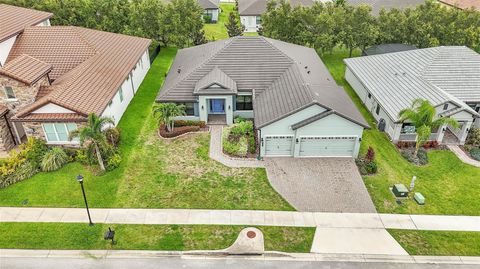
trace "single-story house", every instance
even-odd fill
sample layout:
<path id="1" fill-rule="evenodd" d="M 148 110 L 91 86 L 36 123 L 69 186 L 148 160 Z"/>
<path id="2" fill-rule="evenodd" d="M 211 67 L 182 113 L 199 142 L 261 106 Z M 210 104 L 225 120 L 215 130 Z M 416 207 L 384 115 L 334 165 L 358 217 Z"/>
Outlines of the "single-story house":
<path id="1" fill-rule="evenodd" d="M 470 9 L 472 8 L 476 10 L 480 10 L 480 1 L 478 0 L 439 0 L 441 3 L 447 6 L 453 7 L 461 9 Z"/>
<path id="2" fill-rule="evenodd" d="M 238 11 L 240 15 L 240 20 L 241 24 L 245 26 L 245 32 L 257 32 L 261 25 L 261 15 L 266 12 L 267 4 L 267 0 L 238 0 Z M 289 0 L 292 6 L 312 6 L 316 0 Z"/>
<path id="3" fill-rule="evenodd" d="M 77 146 L 78 140 L 68 141 L 69 132 L 86 123 L 88 114 L 95 113 L 100 116 L 111 117 L 117 124 L 139 87 L 150 66 L 148 50 L 151 40 L 78 27 L 62 26 L 50 26 L 45 22 L 52 14 L 6 5 L 0 5 L 0 20 L 1 30 L 0 47 L 5 48 L 1 54 L 6 56 L 0 68 L 0 114 L 7 116 L 0 118 L 2 127 L 0 149 L 7 150 L 24 141 L 29 136 L 45 139 L 48 144 Z M 3 131 L 5 125 L 9 131 Z"/>
<path id="4" fill-rule="evenodd" d="M 385 44 L 375 45 L 367 48 L 362 51 L 362 56 L 367 56 L 376 55 L 380 54 L 397 52 L 406 51 L 410 50 L 417 49 L 417 47 L 413 45 L 394 43 L 390 43 L 392 44 Z"/>
<path id="5" fill-rule="evenodd" d="M 317 54 L 314 49 L 263 37 L 234 37 L 229 39 L 180 50 L 175 59 L 157 98 L 157 102 L 172 102 L 185 105 L 187 116 L 178 119 L 200 120 L 209 123 L 221 121 L 225 124 L 231 125 L 237 116 L 253 120 L 258 136 L 261 156 L 327 157 L 325 156 L 357 157 L 364 128 L 370 128 L 344 90 L 338 86 Z"/>
<path id="6" fill-rule="evenodd" d="M 414 8 L 419 5 L 424 4 L 426 0 L 347 0 L 347 3 L 353 5 L 358 5 L 365 4 L 371 6 L 373 15 L 378 16 L 380 12 L 382 9 L 389 10 L 394 8 L 399 9 Z"/>
<path id="7" fill-rule="evenodd" d="M 346 59 L 344 61 L 347 65 L 345 77 L 365 105 L 372 113 L 378 124 L 379 129 L 386 132 L 394 142 L 401 141 L 415 141 L 416 137 L 415 129 L 409 122 L 399 122 L 399 112 L 403 109 L 410 107 L 415 99 L 427 99 L 436 109 L 438 117 L 450 117 L 455 119 L 461 124 L 459 129 L 445 126 L 433 131 L 430 139 L 446 144 L 464 144 L 468 133 L 473 124 L 480 126 L 479 114 L 480 108 L 480 55 L 467 47 L 459 46 L 448 46 L 444 47 L 437 47 L 400 52 Z"/>
<path id="8" fill-rule="evenodd" d="M 217 22 L 219 17 L 219 14 L 221 11 L 219 6 L 220 0 L 198 0 L 199 5 L 204 9 L 204 16 L 208 16 L 211 18 L 212 22 Z"/>

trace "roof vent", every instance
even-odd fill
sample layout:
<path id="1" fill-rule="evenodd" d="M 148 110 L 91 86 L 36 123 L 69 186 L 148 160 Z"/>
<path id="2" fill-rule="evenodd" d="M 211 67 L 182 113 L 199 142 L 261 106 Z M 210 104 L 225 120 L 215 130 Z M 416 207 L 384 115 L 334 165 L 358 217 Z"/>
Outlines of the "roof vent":
<path id="1" fill-rule="evenodd" d="M 311 71 L 309 70 L 308 69 L 307 74 L 310 74 Z"/>
<path id="2" fill-rule="evenodd" d="M 178 72 L 180 75 L 181 71 L 181 68 L 178 68 L 177 70 L 177 74 Z"/>
<path id="3" fill-rule="evenodd" d="M 303 67 L 306 69 L 309 67 L 307 66 Z"/>

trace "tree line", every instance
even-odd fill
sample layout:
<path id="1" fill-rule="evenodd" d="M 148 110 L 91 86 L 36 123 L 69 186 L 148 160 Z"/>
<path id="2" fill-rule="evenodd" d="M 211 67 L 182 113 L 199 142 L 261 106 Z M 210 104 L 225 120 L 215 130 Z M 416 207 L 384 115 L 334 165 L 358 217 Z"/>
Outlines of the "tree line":
<path id="1" fill-rule="evenodd" d="M 293 7 L 284 0 L 277 1 L 270 1 L 267 6 L 267 11 L 262 17 L 262 28 L 260 33 L 265 36 L 289 42 L 312 47 L 321 53 L 330 51 L 337 46 L 343 46 L 350 50 L 350 56 L 352 51 L 358 48 L 363 49 L 372 45 L 386 43 L 401 43 L 414 45 L 421 48 L 445 45 L 463 45 L 480 52 L 480 12 L 473 10 L 462 10 L 454 8 L 448 8 L 439 4 L 432 0 L 428 0 L 423 4 L 414 8 L 382 10 L 378 16 L 372 15 L 371 7 L 367 5 L 351 6 L 340 0 L 327 3 L 318 2 L 310 7 Z"/>
<path id="2" fill-rule="evenodd" d="M 51 21 L 52 25 L 67 25 L 78 26 L 105 31 L 139 36 L 152 39 L 154 44 L 165 46 L 188 47 L 206 42 L 202 28 L 203 24 L 202 18 L 203 10 L 196 0 L 173 0 L 169 1 L 157 0 L 0 0 L 0 3 L 15 5 L 55 13 Z"/>

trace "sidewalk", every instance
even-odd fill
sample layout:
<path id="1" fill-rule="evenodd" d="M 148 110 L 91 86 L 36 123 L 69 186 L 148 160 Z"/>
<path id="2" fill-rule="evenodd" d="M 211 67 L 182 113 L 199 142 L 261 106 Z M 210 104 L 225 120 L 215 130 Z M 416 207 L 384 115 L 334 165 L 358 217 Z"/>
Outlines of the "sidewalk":
<path id="1" fill-rule="evenodd" d="M 242 167 L 257 168 L 263 168 L 264 166 L 263 162 L 255 159 L 249 159 L 233 158 L 228 156 L 223 153 L 222 146 L 222 130 L 223 126 L 219 125 L 211 125 L 210 128 L 211 135 L 210 146 L 210 150 L 209 154 L 210 158 L 219 162 L 229 167 L 238 168 Z"/>
<path id="2" fill-rule="evenodd" d="M 471 158 L 461 149 L 456 145 L 447 145 L 448 148 L 463 162 L 470 165 L 480 168 L 480 161 L 477 161 Z"/>
<path id="3" fill-rule="evenodd" d="M 321 213 L 286 211 L 213 210 L 179 209 L 90 209 L 93 223 L 140 224 L 185 224 L 198 225 L 202 224 L 213 225 L 237 225 L 270 226 L 316 227 L 329 228 L 353 228 L 386 229 L 431 230 L 472 231 L 480 231 L 480 216 L 455 216 L 421 215 L 384 214 L 370 213 Z M 82 222 L 88 222 L 87 215 L 84 208 L 42 208 L 20 207 L 0 207 L 0 222 L 63 222 L 67 223 Z"/>

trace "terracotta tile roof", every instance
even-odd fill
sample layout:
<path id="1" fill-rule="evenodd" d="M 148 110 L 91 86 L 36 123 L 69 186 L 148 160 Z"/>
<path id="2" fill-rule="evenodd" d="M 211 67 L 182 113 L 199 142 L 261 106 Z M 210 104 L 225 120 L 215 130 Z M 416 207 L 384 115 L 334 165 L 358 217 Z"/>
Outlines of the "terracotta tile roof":
<path id="1" fill-rule="evenodd" d="M 25 122 L 49 122 L 53 121 L 60 122 L 86 122 L 88 117 L 73 113 L 33 113 L 23 117 L 22 117 L 20 121 Z M 19 117 L 15 117 L 11 119 L 14 121 L 19 121 Z"/>
<path id="2" fill-rule="evenodd" d="M 30 56 L 24 54 L 7 63 L 4 67 L 0 67 L 0 74 L 4 75 L 27 84 L 30 85 L 36 82 L 47 74 L 52 70 L 52 65 L 46 63 Z"/>
<path id="3" fill-rule="evenodd" d="M 87 60 L 96 53 L 95 48 L 84 39 L 74 27 L 27 27 L 23 34 L 18 37 L 7 59 L 7 63 L 15 59 L 23 54 L 27 54 L 52 65 L 53 69 L 49 76 L 54 81 Z"/>
<path id="4" fill-rule="evenodd" d="M 441 2 L 448 5 L 457 7 L 461 9 L 464 9 L 473 8 L 477 10 L 480 10 L 480 0 L 440 0 L 440 2 Z"/>
<path id="5" fill-rule="evenodd" d="M 40 86 L 40 88 L 39 89 L 35 100 L 37 100 L 49 94 L 50 92 L 51 94 L 52 88 L 48 86 Z"/>
<path id="6" fill-rule="evenodd" d="M 8 108 L 2 105 L 0 105 L 0 116 L 2 116 L 4 115 L 8 112 Z"/>
<path id="7" fill-rule="evenodd" d="M 21 45 L 14 44 L 14 50 L 16 55 L 25 53 L 42 60 L 53 65 L 52 75 L 55 79 L 51 86 L 44 89 L 37 101 L 18 113 L 17 117 L 24 118 L 32 111 L 48 103 L 53 103 L 84 115 L 91 113 L 101 114 L 131 71 L 148 48 L 151 40 L 77 27 L 61 26 L 52 27 L 33 27 L 26 29 L 19 41 Z M 44 48 L 38 49 L 33 49 L 34 44 Z M 53 44 L 50 39 L 56 40 L 60 44 Z M 62 57 L 57 56 L 60 50 Z M 55 45 L 53 49 L 49 45 Z"/>
<path id="8" fill-rule="evenodd" d="M 24 28 L 36 25 L 52 17 L 54 15 L 51 13 L 23 8 L 4 4 L 0 4 L 0 26 L 0 42 L 5 40 L 22 32 Z"/>

